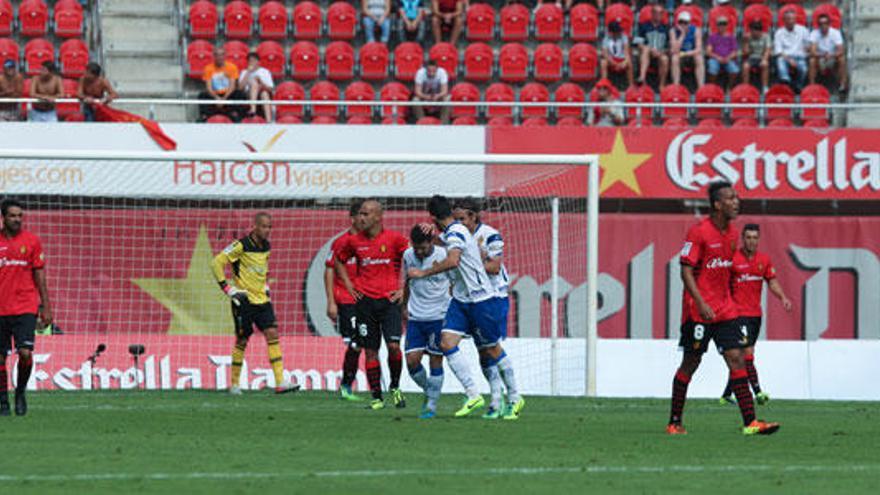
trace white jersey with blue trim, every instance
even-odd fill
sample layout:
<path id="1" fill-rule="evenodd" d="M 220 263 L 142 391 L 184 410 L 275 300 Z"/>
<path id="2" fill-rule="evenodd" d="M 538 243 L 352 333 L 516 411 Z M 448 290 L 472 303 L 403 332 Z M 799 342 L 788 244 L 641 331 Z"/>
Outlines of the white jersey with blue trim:
<path id="1" fill-rule="evenodd" d="M 458 267 L 450 271 L 453 287 L 452 295 L 454 299 L 464 303 L 480 302 L 496 296 L 496 292 L 494 286 L 485 270 L 480 249 L 475 239 L 467 228 L 459 222 L 455 222 L 446 227 L 440 238 L 448 250 L 455 249 L 461 251 L 460 263 Z"/>
<path id="2" fill-rule="evenodd" d="M 491 226 L 480 222 L 475 230 L 474 235 L 484 257 L 490 259 L 499 258 L 503 256 L 504 248 L 504 241 L 499 231 Z M 498 297 L 504 298 L 508 297 L 509 278 L 506 268 L 502 262 L 499 273 L 488 275 L 496 290 Z"/>
<path id="3" fill-rule="evenodd" d="M 450 300 L 450 278 L 445 272 L 428 277 L 408 280 L 409 297 L 407 307 L 409 319 L 413 321 L 431 321 L 442 320 L 445 316 Z M 422 259 L 418 257 L 412 247 L 408 248 L 403 255 L 403 263 L 405 272 L 412 268 L 423 270 L 429 269 L 435 264 L 441 263 L 447 256 L 446 249 L 440 246 L 433 246 L 433 250 L 430 255 Z"/>

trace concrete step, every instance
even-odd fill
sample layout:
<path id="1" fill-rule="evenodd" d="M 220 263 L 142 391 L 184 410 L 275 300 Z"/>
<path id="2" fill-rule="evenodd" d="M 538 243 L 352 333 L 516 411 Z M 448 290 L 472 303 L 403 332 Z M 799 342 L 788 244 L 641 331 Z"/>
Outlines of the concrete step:
<path id="1" fill-rule="evenodd" d="M 863 22 L 880 21 L 880 1 L 876 0 L 858 0 L 855 10 L 854 20 Z"/>
<path id="2" fill-rule="evenodd" d="M 175 0 L 105 0 L 101 2 L 101 12 L 102 16 L 128 16 L 151 17 L 167 17 L 175 11 Z"/>
<path id="3" fill-rule="evenodd" d="M 112 74 L 115 79 L 122 80 L 167 79 L 182 80 L 182 66 L 173 59 L 149 58 L 136 57 L 114 56 L 107 60 L 106 65 L 108 74 Z"/>
<path id="4" fill-rule="evenodd" d="M 119 104 L 113 106 L 148 118 L 152 118 L 160 122 L 187 122 L 187 109 L 182 106 L 155 105 L 135 104 Z"/>
<path id="5" fill-rule="evenodd" d="M 874 40 L 858 40 L 854 41 L 852 49 L 852 54 L 855 60 L 860 61 L 869 61 L 880 60 L 880 39 Z"/>
<path id="6" fill-rule="evenodd" d="M 110 73 L 110 79 L 119 94 L 128 97 L 178 97 L 181 93 L 181 81 L 178 79 L 147 79 L 133 80 L 117 79 Z"/>
<path id="7" fill-rule="evenodd" d="M 868 66 L 861 67 L 857 70 L 853 70 L 851 78 L 850 101 L 857 102 L 869 102 L 880 101 L 880 87 L 877 83 L 880 79 L 880 64 L 875 63 Z"/>
<path id="8" fill-rule="evenodd" d="M 880 127 L 880 109 L 864 109 L 860 110 L 848 110 L 846 125 L 850 127 L 869 128 L 876 128 Z"/>
<path id="9" fill-rule="evenodd" d="M 127 17 L 105 17 L 102 22 L 102 38 L 107 41 L 130 40 L 134 38 L 138 41 L 167 40 L 171 39 L 176 40 L 179 35 L 178 29 L 168 20 L 155 19 L 151 18 Z"/>

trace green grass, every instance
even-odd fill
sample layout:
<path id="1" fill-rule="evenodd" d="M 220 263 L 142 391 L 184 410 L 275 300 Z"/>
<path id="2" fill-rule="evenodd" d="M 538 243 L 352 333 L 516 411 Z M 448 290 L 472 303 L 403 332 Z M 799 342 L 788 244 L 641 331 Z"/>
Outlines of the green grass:
<path id="1" fill-rule="evenodd" d="M 759 416 L 784 423 L 779 433 L 768 437 L 742 437 L 737 407 L 706 401 L 689 401 L 686 411 L 687 437 L 668 437 L 664 433 L 669 401 L 531 397 L 520 421 L 510 422 L 450 418 L 459 397 L 443 397 L 439 419 L 424 421 L 416 418 L 421 396 L 408 395 L 409 409 L 368 411 L 360 404 L 344 403 L 324 392 L 277 396 L 259 392 L 233 397 L 217 392 L 105 392 L 31 393 L 29 416 L 0 418 L 0 434 L 5 449 L 0 456 L 0 485 L 5 493 L 408 493 L 464 493 L 471 494 L 623 492 L 630 493 L 877 493 L 880 475 L 880 403 L 774 401 L 759 409 Z"/>

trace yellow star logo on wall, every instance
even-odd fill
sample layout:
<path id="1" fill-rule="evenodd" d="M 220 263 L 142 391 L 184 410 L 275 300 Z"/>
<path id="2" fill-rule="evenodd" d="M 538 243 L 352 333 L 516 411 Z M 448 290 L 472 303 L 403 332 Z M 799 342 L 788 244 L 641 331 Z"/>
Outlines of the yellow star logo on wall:
<path id="1" fill-rule="evenodd" d="M 167 331 L 169 335 L 232 335 L 234 331 L 229 299 L 220 290 L 212 274 L 210 265 L 213 255 L 205 226 L 200 226 L 198 235 L 185 278 L 155 279 L 157 278 L 132 279 L 132 282 L 147 293 L 171 312 L 173 316 Z"/>
<path id="2" fill-rule="evenodd" d="M 638 181 L 635 174 L 635 170 L 653 156 L 648 153 L 629 153 L 624 142 L 622 132 L 618 129 L 615 135 L 614 143 L 610 152 L 599 156 L 599 163 L 602 174 L 600 186 L 600 194 L 604 192 L 618 182 L 623 183 L 638 195 L 642 194 Z"/>

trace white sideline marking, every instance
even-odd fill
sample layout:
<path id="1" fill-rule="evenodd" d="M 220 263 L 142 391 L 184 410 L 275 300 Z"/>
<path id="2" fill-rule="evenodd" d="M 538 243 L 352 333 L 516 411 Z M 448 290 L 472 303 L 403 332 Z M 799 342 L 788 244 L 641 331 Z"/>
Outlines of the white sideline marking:
<path id="1" fill-rule="evenodd" d="M 269 479 L 285 479 L 314 477 L 321 478 L 371 478 L 376 477 L 425 475 L 434 476 L 459 476 L 463 475 L 478 476 L 510 475 L 575 474 L 639 474 L 684 473 L 766 472 L 781 472 L 785 473 L 802 472 L 836 473 L 845 472 L 880 472 L 880 464 L 867 465 L 841 465 L 837 466 L 815 465 L 792 465 L 781 467 L 742 465 L 716 466 L 694 466 L 684 465 L 662 466 L 594 466 L 572 467 L 509 467 L 473 469 L 421 470 L 416 469 L 404 470 L 302 471 L 267 473 L 253 472 L 203 472 L 181 473 L 97 473 L 45 475 L 0 475 L 0 482 L 77 482 L 146 480 L 151 481 L 195 480 L 218 480 L 223 481 Z"/>

